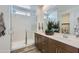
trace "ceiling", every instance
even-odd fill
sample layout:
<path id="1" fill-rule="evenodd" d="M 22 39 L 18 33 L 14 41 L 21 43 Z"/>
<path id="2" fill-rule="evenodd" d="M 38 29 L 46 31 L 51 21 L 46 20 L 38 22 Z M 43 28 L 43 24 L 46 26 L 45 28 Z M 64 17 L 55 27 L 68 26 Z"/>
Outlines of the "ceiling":
<path id="1" fill-rule="evenodd" d="M 78 7 L 78 5 L 16 5 L 12 6 L 14 7 L 14 12 L 17 10 L 27 13 L 29 13 L 33 16 L 37 15 L 36 14 L 36 11 L 39 6 L 42 6 L 43 7 L 44 15 L 47 15 L 55 11 L 59 11 L 59 12 L 63 11 L 67 9 L 72 9 L 70 8 Z"/>
<path id="2" fill-rule="evenodd" d="M 14 12 L 19 11 L 26 13 L 29 13 L 33 16 L 35 16 L 37 7 L 37 5 L 15 5 L 13 6 Z"/>
<path id="3" fill-rule="evenodd" d="M 37 8 L 40 6 L 44 7 L 43 8 L 44 13 L 47 14 L 47 10 L 50 9 L 52 9 L 56 6 L 54 5 L 14 5 L 13 7 L 15 13 L 17 11 L 15 10 L 21 11 L 26 13 L 30 13 L 31 15 L 35 15 L 36 13 Z"/>

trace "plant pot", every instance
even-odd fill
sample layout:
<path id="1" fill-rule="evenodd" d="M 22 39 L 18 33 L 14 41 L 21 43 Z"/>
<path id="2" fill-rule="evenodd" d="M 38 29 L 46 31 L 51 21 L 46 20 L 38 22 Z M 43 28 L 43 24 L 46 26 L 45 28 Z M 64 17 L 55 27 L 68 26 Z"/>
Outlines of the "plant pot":
<path id="1" fill-rule="evenodd" d="M 48 35 L 53 35 L 55 33 L 51 31 L 45 31 L 45 34 Z"/>

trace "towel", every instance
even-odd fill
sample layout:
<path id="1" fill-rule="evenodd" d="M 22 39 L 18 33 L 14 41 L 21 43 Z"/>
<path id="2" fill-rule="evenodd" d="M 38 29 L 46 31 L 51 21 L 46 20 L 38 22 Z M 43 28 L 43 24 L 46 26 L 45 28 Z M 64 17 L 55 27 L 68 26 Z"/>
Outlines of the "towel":
<path id="1" fill-rule="evenodd" d="M 0 16 L 0 37 L 3 35 L 5 35 L 5 28 L 3 18 L 3 13 L 1 13 Z"/>

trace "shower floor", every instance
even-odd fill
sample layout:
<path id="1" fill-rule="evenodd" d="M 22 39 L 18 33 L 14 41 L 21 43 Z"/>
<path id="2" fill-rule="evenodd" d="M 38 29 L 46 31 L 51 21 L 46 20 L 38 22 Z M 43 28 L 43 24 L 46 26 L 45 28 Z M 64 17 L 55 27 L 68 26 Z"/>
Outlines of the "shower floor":
<path id="1" fill-rule="evenodd" d="M 12 51 L 15 50 L 26 47 L 31 45 L 34 44 L 34 40 L 30 39 L 28 39 L 26 44 L 25 41 L 21 41 L 15 42 L 12 43 L 12 50 L 11 48 Z"/>

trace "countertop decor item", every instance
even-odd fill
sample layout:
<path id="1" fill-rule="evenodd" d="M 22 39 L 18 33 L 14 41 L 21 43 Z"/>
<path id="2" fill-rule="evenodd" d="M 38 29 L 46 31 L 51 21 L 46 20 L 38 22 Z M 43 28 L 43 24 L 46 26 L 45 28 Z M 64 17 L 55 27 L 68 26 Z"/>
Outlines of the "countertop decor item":
<path id="1" fill-rule="evenodd" d="M 77 22 L 77 24 L 74 30 L 75 30 L 75 33 L 76 37 L 79 37 L 79 16 L 77 19 L 78 24 Z"/>
<path id="2" fill-rule="evenodd" d="M 45 32 L 47 35 L 53 35 L 54 34 L 53 27 L 53 22 L 51 21 L 49 21 L 47 25 L 47 28 Z"/>
<path id="3" fill-rule="evenodd" d="M 55 32 L 59 32 L 59 22 L 55 22 L 57 23 L 54 23 L 53 27 L 54 31 Z"/>

